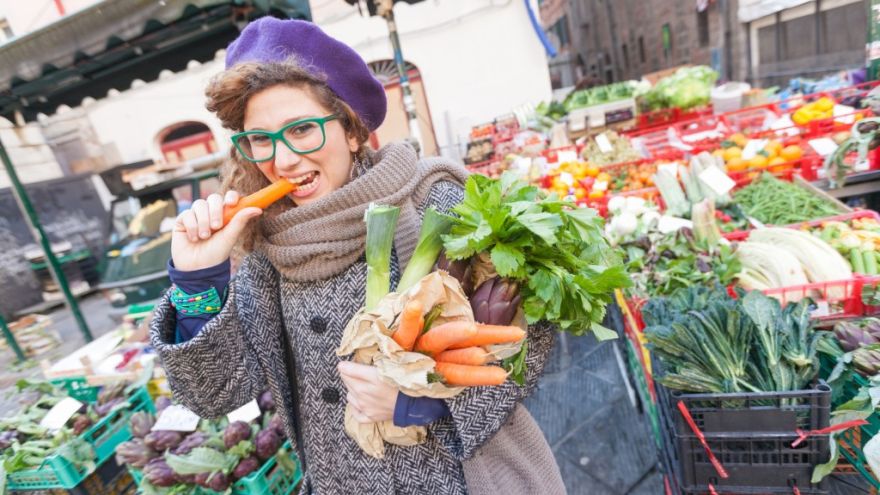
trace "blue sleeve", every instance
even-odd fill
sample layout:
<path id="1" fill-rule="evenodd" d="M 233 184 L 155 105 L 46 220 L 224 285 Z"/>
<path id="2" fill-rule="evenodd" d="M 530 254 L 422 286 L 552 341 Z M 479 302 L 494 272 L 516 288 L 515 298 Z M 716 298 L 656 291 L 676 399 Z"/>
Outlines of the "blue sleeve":
<path id="1" fill-rule="evenodd" d="M 425 397 L 411 397 L 401 392 L 399 392 L 395 407 L 393 421 L 394 425 L 400 427 L 425 425 L 451 414 L 444 400 Z"/>
<path id="2" fill-rule="evenodd" d="M 190 271 L 182 271 L 175 268 L 172 261 L 168 261 L 168 270 L 170 281 L 187 294 L 197 294 L 213 288 L 225 299 L 226 290 L 230 280 L 230 262 L 228 259 L 217 265 L 202 269 Z M 192 315 L 188 314 L 184 315 L 177 311 L 177 343 L 185 342 L 196 336 L 202 328 L 215 314 Z"/>

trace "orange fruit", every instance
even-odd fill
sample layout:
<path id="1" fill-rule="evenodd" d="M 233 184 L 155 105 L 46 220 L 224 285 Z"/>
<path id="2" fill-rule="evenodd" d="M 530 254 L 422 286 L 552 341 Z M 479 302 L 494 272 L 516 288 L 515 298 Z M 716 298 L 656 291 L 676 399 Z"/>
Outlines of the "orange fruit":
<path id="1" fill-rule="evenodd" d="M 599 175 L 600 171 L 599 167 L 591 164 L 588 164 L 585 170 L 587 176 L 592 177 L 596 177 Z"/>
<path id="2" fill-rule="evenodd" d="M 723 158 L 728 162 L 734 158 L 739 158 L 742 154 L 742 150 L 739 146 L 735 146 L 724 149 L 723 154 L 724 152 Z"/>
<path id="3" fill-rule="evenodd" d="M 767 142 L 764 148 L 767 152 L 772 154 L 779 155 L 779 154 L 783 148 L 783 146 L 781 142 L 777 140 L 771 140 Z"/>
<path id="4" fill-rule="evenodd" d="M 803 150 L 797 145 L 790 145 L 783 148 L 780 153 L 780 157 L 784 159 L 787 162 L 794 161 L 800 159 L 803 155 Z"/>
<path id="5" fill-rule="evenodd" d="M 749 168 L 754 169 L 762 169 L 766 168 L 768 164 L 768 159 L 764 156 L 759 154 L 748 160 Z"/>
<path id="6" fill-rule="evenodd" d="M 740 157 L 736 157 L 726 162 L 726 167 L 728 172 L 739 172 L 744 170 L 748 167 L 748 163 Z"/>
<path id="7" fill-rule="evenodd" d="M 724 158 L 724 149 L 720 148 L 716 149 L 712 152 L 713 157 L 714 156 L 720 157 Z"/>
<path id="8" fill-rule="evenodd" d="M 604 191 L 600 191 L 594 190 L 589 193 L 589 199 L 599 199 L 603 197 L 604 195 Z"/>
<path id="9" fill-rule="evenodd" d="M 744 134 L 740 133 L 735 133 L 729 137 L 728 140 L 734 142 L 736 146 L 741 148 L 746 146 L 748 139 Z"/>
<path id="10" fill-rule="evenodd" d="M 768 161 L 768 167 L 772 167 L 780 165 L 787 163 L 786 160 L 781 157 L 777 156 L 775 157 L 771 157 Z"/>
<path id="11" fill-rule="evenodd" d="M 597 181 L 611 182 L 612 178 L 611 175 L 605 172 L 600 172 L 596 177 Z"/>

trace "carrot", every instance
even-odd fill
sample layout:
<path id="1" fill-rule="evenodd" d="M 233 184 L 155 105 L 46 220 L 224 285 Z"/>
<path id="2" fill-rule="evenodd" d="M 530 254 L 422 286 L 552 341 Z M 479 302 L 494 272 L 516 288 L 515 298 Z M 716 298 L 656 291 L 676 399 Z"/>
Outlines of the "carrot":
<path id="1" fill-rule="evenodd" d="M 227 225 L 234 215 L 243 209 L 249 207 L 256 207 L 264 209 L 293 191 L 297 189 L 298 186 L 283 178 L 276 182 L 265 187 L 254 193 L 243 198 L 234 206 L 224 208 L 223 217 L 223 225 Z"/>
<path id="2" fill-rule="evenodd" d="M 476 346 L 480 347 L 488 345 L 498 344 L 513 343 L 518 342 L 524 338 L 526 334 L 521 328 L 513 326 L 505 326 L 481 324 L 477 323 L 477 333 L 472 337 L 468 339 L 460 341 L 449 347 L 452 349 L 459 349 Z"/>
<path id="3" fill-rule="evenodd" d="M 494 356 L 483 349 L 479 347 L 469 347 L 463 349 L 453 350 L 449 350 L 439 353 L 435 358 L 436 361 L 456 364 L 480 366 L 484 365 L 494 360 Z"/>
<path id="4" fill-rule="evenodd" d="M 392 339 L 401 346 L 404 350 L 411 351 L 414 345 L 416 340 L 420 335 L 425 322 L 424 317 L 422 303 L 414 299 L 406 303 L 400 317 L 400 322 L 397 329 L 392 335 Z"/>
<path id="5" fill-rule="evenodd" d="M 475 335 L 477 331 L 475 324 L 467 321 L 453 321 L 436 326 L 424 333 L 416 342 L 415 350 L 429 355 L 433 355 L 441 352 L 458 342 L 469 339 Z"/>
<path id="6" fill-rule="evenodd" d="M 507 374 L 505 370 L 498 366 L 473 366 L 441 362 L 435 364 L 435 371 L 442 376 L 446 384 L 454 386 L 477 386 L 500 385 L 506 380 Z"/>

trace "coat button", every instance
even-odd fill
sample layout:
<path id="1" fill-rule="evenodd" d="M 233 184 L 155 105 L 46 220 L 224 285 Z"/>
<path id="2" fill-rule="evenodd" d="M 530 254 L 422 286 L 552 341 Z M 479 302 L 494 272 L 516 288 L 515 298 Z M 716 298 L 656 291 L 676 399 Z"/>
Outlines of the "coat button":
<path id="1" fill-rule="evenodd" d="M 322 390 L 321 397 L 325 402 L 333 404 L 338 403 L 340 398 L 339 393 L 336 389 L 328 387 Z"/>
<path id="2" fill-rule="evenodd" d="M 327 324 L 324 318 L 315 316 L 310 321 L 310 329 L 315 333 L 320 334 L 324 333 L 327 329 Z"/>

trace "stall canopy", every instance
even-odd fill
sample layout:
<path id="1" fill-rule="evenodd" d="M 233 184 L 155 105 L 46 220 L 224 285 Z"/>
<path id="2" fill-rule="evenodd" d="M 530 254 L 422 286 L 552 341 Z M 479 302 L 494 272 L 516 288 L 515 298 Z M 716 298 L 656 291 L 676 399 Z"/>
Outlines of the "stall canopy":
<path id="1" fill-rule="evenodd" d="M 190 59 L 202 62 L 213 59 L 217 50 L 225 48 L 247 22 L 265 15 L 286 18 L 311 19 L 308 0 L 106 0 L 68 16 L 39 30 L 0 45 L 0 115 L 11 120 L 16 110 L 20 110 L 26 121 L 34 120 L 39 113 L 53 114 L 59 105 L 78 106 L 85 97 L 100 99 L 111 89 L 125 90 L 134 80 L 153 81 L 164 70 L 178 71 L 185 69 Z"/>
<path id="2" fill-rule="evenodd" d="M 811 2 L 813 0 L 740 0 L 738 11 L 738 18 L 740 22 L 745 23 L 751 22 L 760 18 L 777 13 L 777 12 Z"/>

